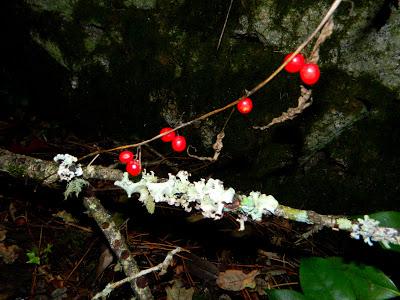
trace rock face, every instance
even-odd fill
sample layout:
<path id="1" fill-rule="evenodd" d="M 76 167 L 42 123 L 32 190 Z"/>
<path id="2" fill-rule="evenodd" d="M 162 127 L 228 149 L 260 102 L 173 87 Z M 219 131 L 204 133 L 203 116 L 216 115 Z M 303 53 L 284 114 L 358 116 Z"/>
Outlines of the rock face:
<path id="1" fill-rule="evenodd" d="M 33 47 L 46 50 L 48 61 L 55 61 L 68 81 L 51 82 L 61 90 L 59 104 L 70 118 L 71 123 L 78 122 L 81 128 L 112 135 L 122 131 L 127 138 L 132 134 L 142 139 L 152 136 L 167 124 L 173 126 L 219 107 L 241 96 L 246 89 L 250 89 L 272 72 L 280 63 L 284 54 L 293 51 L 314 29 L 333 1 L 255 0 L 234 1 L 219 50 L 217 46 L 230 1 L 198 0 L 98 0 L 24 0 L 19 7 L 19 18 L 29 18 L 29 24 L 25 28 Z M 263 190 L 284 203 L 329 212 L 359 212 L 396 208 L 395 200 L 399 195 L 396 179 L 400 148 L 399 140 L 400 86 L 400 12 L 397 1 L 379 0 L 344 1 L 335 14 L 333 35 L 320 47 L 321 80 L 313 89 L 313 105 L 294 121 L 272 127 L 267 131 L 256 131 L 250 126 L 266 124 L 288 108 L 296 106 L 300 82 L 297 76 L 282 73 L 265 88 L 254 96 L 255 109 L 249 117 L 234 113 L 226 127 L 223 154 L 212 170 L 227 184 L 246 190 Z M 185 130 L 190 137 L 189 142 L 207 157 L 212 153 L 211 146 L 229 116 L 225 112 Z M 311 45 L 304 50 L 306 55 L 311 51 Z M 32 106 L 44 105 L 32 100 Z M 51 79 L 43 75 L 42 81 Z"/>

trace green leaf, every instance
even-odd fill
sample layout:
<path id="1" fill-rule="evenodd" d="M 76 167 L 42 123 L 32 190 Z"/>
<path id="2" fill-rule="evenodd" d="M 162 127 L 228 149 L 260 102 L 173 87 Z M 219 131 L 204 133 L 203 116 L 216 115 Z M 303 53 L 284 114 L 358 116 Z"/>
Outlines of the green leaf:
<path id="1" fill-rule="evenodd" d="M 392 281 L 381 271 L 369 266 L 359 266 L 353 263 L 349 264 L 343 263 L 342 258 L 333 258 L 324 259 L 322 258 L 306 258 L 301 261 L 300 270 L 300 281 L 305 295 L 307 299 L 332 300 L 343 300 L 347 299 L 362 300 L 377 300 L 390 299 L 400 295 L 400 293 Z"/>
<path id="2" fill-rule="evenodd" d="M 276 289 L 272 290 L 267 290 L 268 299 L 271 300 L 306 300 L 306 298 L 300 293 L 295 291 L 289 290 L 281 290 Z"/>
<path id="3" fill-rule="evenodd" d="M 400 295 L 399 291 L 392 281 L 381 271 L 370 266 L 359 265 L 353 264 L 343 264 L 343 268 L 346 273 L 347 278 L 351 281 L 353 287 L 358 299 L 369 300 L 367 299 L 375 300 L 386 299 L 390 299 Z"/>
<path id="4" fill-rule="evenodd" d="M 303 291 L 307 299 L 330 300 L 355 300 L 357 299 L 350 282 L 345 277 L 340 269 L 340 265 L 329 259 L 315 258 L 306 258 L 301 260 L 300 271 L 300 280 Z"/>
<path id="5" fill-rule="evenodd" d="M 43 251 L 43 255 L 47 255 L 51 253 L 52 251 L 52 247 L 54 246 L 50 243 L 48 243 L 46 247 Z"/>
<path id="6" fill-rule="evenodd" d="M 400 228 L 400 212 L 394 211 L 386 211 L 382 212 L 379 212 L 369 215 L 370 217 L 379 221 L 380 222 L 379 226 L 389 227 L 396 228 Z M 400 245 L 397 245 L 389 244 L 390 247 L 386 247 L 388 246 L 380 242 L 382 248 L 398 252 L 400 252 Z"/>
<path id="7" fill-rule="evenodd" d="M 33 250 L 27 252 L 26 254 L 28 258 L 28 261 L 25 263 L 34 264 L 40 265 L 40 257 L 36 255 L 38 254 L 36 252 L 33 248 Z"/>

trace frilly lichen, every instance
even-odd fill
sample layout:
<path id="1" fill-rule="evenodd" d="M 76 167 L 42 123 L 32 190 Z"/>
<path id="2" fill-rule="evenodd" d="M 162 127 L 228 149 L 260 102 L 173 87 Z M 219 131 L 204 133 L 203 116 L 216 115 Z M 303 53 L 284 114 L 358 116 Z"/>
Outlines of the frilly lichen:
<path id="1" fill-rule="evenodd" d="M 156 203 L 165 202 L 171 205 L 179 206 L 189 212 L 194 208 L 200 210 L 205 217 L 217 219 L 222 218 L 224 205 L 232 203 L 235 192 L 232 188 L 225 190 L 221 181 L 213 179 L 208 179 L 206 183 L 204 179 L 192 184 L 188 179 L 189 175 L 187 171 L 179 171 L 177 175 L 169 174 L 169 180 L 162 182 L 157 182 L 157 177 L 155 177 L 153 172 L 147 173 L 144 170 L 141 181 L 134 183 L 129 180 L 128 174 L 125 172 L 121 181 L 116 181 L 115 184 L 125 190 L 130 198 L 133 193 L 140 193 L 139 201 L 145 203 L 148 201 L 153 201 Z"/>
<path id="2" fill-rule="evenodd" d="M 59 167 L 57 174 L 59 175 L 60 180 L 64 181 L 71 181 L 74 177 L 78 177 L 83 175 L 83 171 L 80 164 L 77 164 L 77 158 L 71 155 L 67 154 L 58 154 L 52 159 L 56 162 L 60 164 Z"/>
<path id="3" fill-rule="evenodd" d="M 188 180 L 189 173 L 185 171 L 179 171 L 177 175 L 169 174 L 168 180 L 161 181 L 155 176 L 153 172 L 148 173 L 144 170 L 141 180 L 135 183 L 129 180 L 128 173 L 124 173 L 122 180 L 115 182 L 115 185 L 124 189 L 130 198 L 133 193 L 140 193 L 139 200 L 147 206 L 149 201 L 156 203 L 164 202 L 170 205 L 179 206 L 189 212 L 193 209 L 200 211 L 205 218 L 212 218 L 216 220 L 222 217 L 227 205 L 234 203 L 235 196 L 239 199 L 241 204 L 236 210 L 241 221 L 241 228 L 243 228 L 243 223 L 249 216 L 254 220 L 260 220 L 264 214 L 272 214 L 278 206 L 278 202 L 273 196 L 262 194 L 258 192 L 251 192 L 249 196 L 237 196 L 233 188 L 225 189 L 221 180 L 211 178 L 207 180 L 203 179 L 192 183 Z"/>
<path id="4" fill-rule="evenodd" d="M 279 204 L 277 200 L 271 195 L 267 195 L 252 191 L 248 197 L 243 197 L 241 203 L 241 210 L 247 215 L 251 216 L 253 220 L 258 221 L 262 220 L 262 215 L 265 214 L 274 213 L 275 209 L 277 208 Z"/>

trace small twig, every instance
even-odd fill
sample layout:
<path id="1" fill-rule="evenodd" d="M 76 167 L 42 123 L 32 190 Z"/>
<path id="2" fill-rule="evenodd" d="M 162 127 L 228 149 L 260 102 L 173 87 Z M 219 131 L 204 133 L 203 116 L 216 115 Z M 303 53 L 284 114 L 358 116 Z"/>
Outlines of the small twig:
<path id="1" fill-rule="evenodd" d="M 216 50 L 218 52 L 223 36 L 226 28 L 227 22 L 228 21 L 233 2 L 233 0 L 231 0 L 226 16 L 224 23 L 219 39 L 218 44 Z"/>
<path id="2" fill-rule="evenodd" d="M 97 154 L 90 162 L 88 165 L 88 167 L 92 165 L 94 161 L 98 158 L 100 154 Z"/>
<path id="3" fill-rule="evenodd" d="M 303 86 L 300 86 L 301 90 L 301 95 L 298 99 L 298 103 L 297 107 L 293 107 L 288 109 L 287 111 L 282 113 L 279 117 L 274 118 L 271 122 L 264 126 L 253 126 L 254 129 L 265 130 L 276 124 L 282 123 L 295 118 L 300 114 L 307 108 L 312 104 L 312 97 L 311 99 L 312 90 L 307 89 Z"/>
<path id="4" fill-rule="evenodd" d="M 188 146 L 187 153 L 189 157 L 204 161 L 207 160 L 211 162 L 217 161 L 219 157 L 223 147 L 223 145 L 222 141 L 225 136 L 225 135 L 224 131 L 234 111 L 234 109 L 232 109 L 228 117 L 225 122 L 221 131 L 217 136 L 216 142 L 213 144 L 213 148 L 215 152 L 213 157 L 202 157 L 194 155 L 189 153 L 189 147 Z"/>
<path id="5" fill-rule="evenodd" d="M 107 284 L 107 286 L 100 292 L 95 295 L 92 299 L 93 300 L 103 298 L 105 298 L 115 289 L 126 283 L 153 272 L 160 271 L 159 275 L 164 275 L 166 272 L 172 261 L 174 255 L 179 252 L 183 251 L 183 249 L 179 247 L 177 247 L 177 248 L 169 252 L 163 262 L 151 268 L 142 271 L 134 275 L 127 277 L 124 279 L 114 283 Z"/>
<path id="6" fill-rule="evenodd" d="M 213 146 L 214 151 L 214 156 L 212 157 L 201 157 L 196 155 L 190 154 L 189 149 L 190 149 L 190 145 L 187 149 L 187 153 L 189 157 L 198 159 L 199 160 L 205 161 L 205 160 L 213 162 L 217 160 L 219 157 L 221 150 L 222 152 L 223 145 L 222 141 L 225 136 L 225 135 L 224 131 L 222 131 L 217 135 L 217 139 Z"/>
<path id="7" fill-rule="evenodd" d="M 83 260 L 87 255 L 92 248 L 96 240 L 93 240 L 84 254 L 78 262 L 74 267 L 66 278 L 65 281 L 68 281 L 69 279 L 78 267 L 79 267 Z"/>
<path id="8" fill-rule="evenodd" d="M 32 276 L 32 282 L 31 289 L 30 293 L 32 298 L 35 293 L 36 285 L 37 272 L 38 266 L 39 265 L 35 265 L 35 267 Z M 38 249 L 38 256 L 40 257 L 41 246 L 42 240 L 43 226 L 41 226 L 40 233 Z"/>
<path id="9" fill-rule="evenodd" d="M 287 283 L 283 283 L 277 284 L 270 286 L 270 290 L 271 289 L 284 286 L 299 285 L 299 282 L 289 282 Z"/>
<path id="10" fill-rule="evenodd" d="M 162 154 L 160 153 L 152 147 L 150 145 L 146 144 L 147 145 L 144 145 L 147 149 L 148 150 L 160 158 L 162 159 L 158 161 L 158 164 L 163 163 L 172 169 L 173 171 L 177 172 L 180 170 L 177 168 L 177 164 L 176 164 L 172 162 Z M 143 165 L 145 165 L 144 163 Z"/>

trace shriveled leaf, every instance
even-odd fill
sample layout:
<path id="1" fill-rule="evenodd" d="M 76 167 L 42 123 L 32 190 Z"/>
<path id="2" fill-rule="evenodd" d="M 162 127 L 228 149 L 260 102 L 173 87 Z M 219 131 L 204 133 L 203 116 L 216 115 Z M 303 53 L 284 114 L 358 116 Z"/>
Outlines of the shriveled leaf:
<path id="1" fill-rule="evenodd" d="M 64 222 L 69 223 L 78 223 L 78 221 L 69 213 L 64 210 L 58 212 L 55 214 L 51 214 L 55 217 L 62 219 Z"/>
<path id="2" fill-rule="evenodd" d="M 385 211 L 383 212 L 379 212 L 369 215 L 370 217 L 379 221 L 380 222 L 379 226 L 396 228 L 400 228 L 400 212 L 394 211 Z M 380 243 L 382 247 L 382 248 L 398 252 L 400 252 L 400 246 L 391 244 L 386 245 L 382 243 Z"/>
<path id="3" fill-rule="evenodd" d="M 96 278 L 101 275 L 102 272 L 112 263 L 113 259 L 114 259 L 112 254 L 108 247 L 103 247 L 103 249 L 100 255 L 98 263 L 96 270 Z"/>
<path id="4" fill-rule="evenodd" d="M 220 288 L 231 291 L 239 291 L 244 289 L 247 287 L 253 288 L 256 286 L 255 279 L 256 276 L 259 275 L 259 270 L 254 270 L 247 274 L 240 270 L 229 270 L 220 273 L 217 279 L 217 284 Z"/>
<path id="5" fill-rule="evenodd" d="M 5 262 L 3 263 L 9 264 L 13 263 L 18 257 L 19 256 L 20 248 L 16 245 L 11 245 L 7 246 L 3 243 L 0 243 L 0 258 Z"/>
<path id="6" fill-rule="evenodd" d="M 166 287 L 167 299 L 168 300 L 191 300 L 193 296 L 194 292 L 193 286 L 187 289 L 183 286 L 182 282 L 178 280 L 175 280 L 173 286 L 171 287 Z"/>
<path id="7" fill-rule="evenodd" d="M 355 300 L 378 300 L 389 299 L 400 295 L 399 291 L 390 279 L 382 272 L 372 267 L 362 266 L 358 266 L 354 264 L 344 264 L 341 258 L 330 258 L 326 259 L 320 258 L 307 258 L 301 260 L 300 271 L 300 279 L 302 288 L 307 299 L 330 300 L 344 300 L 348 299 Z"/>
<path id="8" fill-rule="evenodd" d="M 269 290 L 267 291 L 268 299 L 271 300 L 306 300 L 306 297 L 300 293 L 295 291 L 289 290 L 280 290 L 276 289 L 274 290 Z"/>

